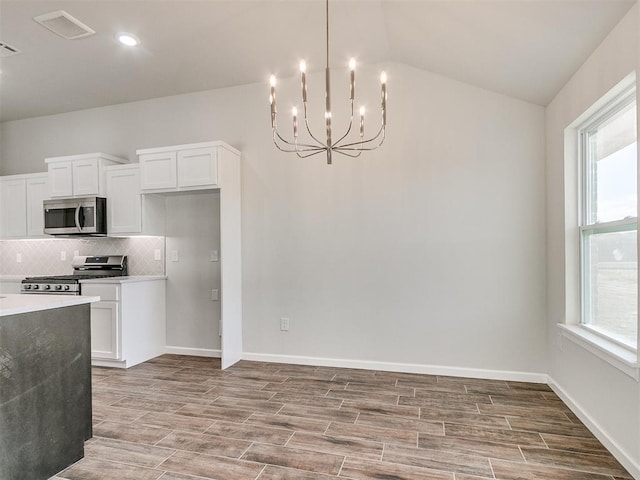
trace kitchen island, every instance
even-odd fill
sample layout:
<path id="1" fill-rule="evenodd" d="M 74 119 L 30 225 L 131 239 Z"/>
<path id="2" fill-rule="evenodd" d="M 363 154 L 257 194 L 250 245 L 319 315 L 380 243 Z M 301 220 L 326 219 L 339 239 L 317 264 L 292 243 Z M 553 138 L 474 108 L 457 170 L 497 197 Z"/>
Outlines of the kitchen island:
<path id="1" fill-rule="evenodd" d="M 0 295 L 0 479 L 27 479 L 31 480 L 46 479 L 83 457 L 85 440 L 91 437 L 90 308 L 90 303 L 98 301 L 97 297 L 36 295 Z"/>

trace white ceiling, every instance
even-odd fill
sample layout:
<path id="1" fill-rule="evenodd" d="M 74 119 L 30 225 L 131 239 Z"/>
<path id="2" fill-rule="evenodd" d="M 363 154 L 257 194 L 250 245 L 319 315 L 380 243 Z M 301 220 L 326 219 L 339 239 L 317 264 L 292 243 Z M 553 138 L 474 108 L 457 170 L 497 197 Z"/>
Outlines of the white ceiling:
<path id="1" fill-rule="evenodd" d="M 22 50 L 21 54 L 0 59 L 0 121 L 4 121 L 255 82 L 266 82 L 271 72 L 284 76 L 294 76 L 298 60 L 306 57 L 310 70 L 320 70 L 324 62 L 324 1 L 317 0 L 0 0 L 0 40 Z M 352 56 L 367 64 L 389 61 L 400 62 L 545 106 L 635 2 L 635 0 L 330 0 L 331 62 L 337 66 Z M 95 30 L 97 35 L 75 40 L 64 40 L 36 23 L 31 17 L 56 10 L 65 10 Z M 132 50 L 115 43 L 115 33 L 122 31 L 134 32 L 142 41 L 142 46 Z"/>

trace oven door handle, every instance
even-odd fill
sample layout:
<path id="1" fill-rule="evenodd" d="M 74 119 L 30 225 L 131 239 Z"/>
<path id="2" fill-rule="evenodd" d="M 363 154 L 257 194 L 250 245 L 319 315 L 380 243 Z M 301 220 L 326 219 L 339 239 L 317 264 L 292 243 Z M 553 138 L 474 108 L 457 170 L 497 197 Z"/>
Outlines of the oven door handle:
<path id="1" fill-rule="evenodd" d="M 75 224 L 79 232 L 82 232 L 82 227 L 80 223 L 80 213 L 82 206 L 80 205 L 78 205 L 75 210 Z"/>

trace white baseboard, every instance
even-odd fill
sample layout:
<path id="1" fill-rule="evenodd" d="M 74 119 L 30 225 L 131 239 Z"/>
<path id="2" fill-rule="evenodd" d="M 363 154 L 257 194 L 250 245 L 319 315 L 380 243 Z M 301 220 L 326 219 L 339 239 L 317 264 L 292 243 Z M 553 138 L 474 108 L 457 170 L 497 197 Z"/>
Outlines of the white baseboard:
<path id="1" fill-rule="evenodd" d="M 205 357 L 220 358 L 221 356 L 221 350 L 217 349 L 213 349 L 191 348 L 187 347 L 169 346 L 168 344 L 165 348 L 165 353 L 170 354 L 184 355 Z"/>
<path id="2" fill-rule="evenodd" d="M 327 358 L 290 355 L 280 355 L 244 352 L 242 356 L 243 360 L 306 365 L 376 370 L 407 373 L 414 373 L 447 376 L 453 376 L 474 378 L 529 382 L 534 383 L 547 383 L 548 375 L 541 373 L 536 373 L 468 368 L 387 362 Z"/>
<path id="3" fill-rule="evenodd" d="M 632 456 L 619 446 L 617 442 L 607 434 L 593 418 L 581 408 L 582 407 L 550 377 L 548 383 L 552 389 L 585 425 L 596 437 L 630 473 L 634 479 L 640 479 L 640 465 L 633 460 Z"/>
<path id="4" fill-rule="evenodd" d="M 104 367 L 118 368 L 127 369 L 126 361 L 104 359 L 91 358 L 91 366 Z"/>

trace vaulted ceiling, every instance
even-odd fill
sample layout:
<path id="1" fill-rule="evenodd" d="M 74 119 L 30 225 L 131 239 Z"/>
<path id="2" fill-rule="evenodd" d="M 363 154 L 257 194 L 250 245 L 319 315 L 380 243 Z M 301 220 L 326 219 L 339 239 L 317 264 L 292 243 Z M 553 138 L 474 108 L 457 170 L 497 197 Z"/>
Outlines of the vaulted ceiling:
<path id="1" fill-rule="evenodd" d="M 310 70 L 321 70 L 324 62 L 324 1 L 313 0 L 0 0 L 0 41 L 19 49 L 21 54 L 0 58 L 0 121 L 4 121 L 255 82 L 266 82 L 270 73 L 294 76 L 299 58 L 307 58 Z M 331 62 L 339 65 L 354 55 L 360 63 L 401 62 L 543 106 L 548 102 L 634 4 L 636 0 L 330 0 Z M 36 23 L 32 17 L 56 10 L 64 10 L 94 29 L 97 34 L 77 40 L 65 40 Z M 115 34 L 124 30 L 140 37 L 142 45 L 131 50 L 116 43 Z"/>

